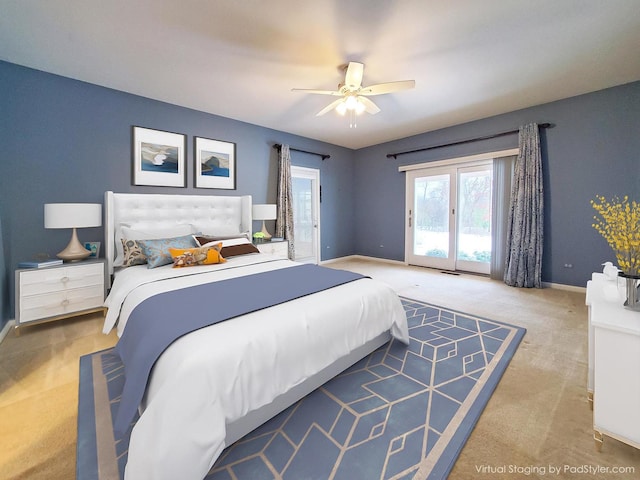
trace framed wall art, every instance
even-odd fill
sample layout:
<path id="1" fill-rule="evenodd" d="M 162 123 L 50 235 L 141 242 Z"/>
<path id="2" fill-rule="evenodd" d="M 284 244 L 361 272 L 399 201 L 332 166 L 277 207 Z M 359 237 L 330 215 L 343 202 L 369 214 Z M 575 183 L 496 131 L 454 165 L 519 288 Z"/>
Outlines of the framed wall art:
<path id="1" fill-rule="evenodd" d="M 90 258 L 95 258 L 99 257 L 100 249 L 101 242 L 85 242 L 84 245 L 85 249 L 89 250 L 91 253 L 89 257 Z"/>
<path id="2" fill-rule="evenodd" d="M 133 179 L 133 185 L 140 185 L 186 187 L 186 166 L 185 162 L 186 150 L 186 135 L 145 128 L 134 126 L 132 135 Z"/>
<path id="3" fill-rule="evenodd" d="M 232 190 L 236 188 L 236 143 L 210 139 L 199 137 L 194 138 L 195 187 L 200 188 L 230 189 Z"/>

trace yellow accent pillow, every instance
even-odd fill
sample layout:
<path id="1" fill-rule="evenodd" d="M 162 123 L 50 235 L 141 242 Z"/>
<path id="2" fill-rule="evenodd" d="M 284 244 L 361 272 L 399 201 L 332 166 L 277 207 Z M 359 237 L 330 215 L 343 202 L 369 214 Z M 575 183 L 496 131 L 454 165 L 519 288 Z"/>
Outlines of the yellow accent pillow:
<path id="1" fill-rule="evenodd" d="M 173 260 L 173 268 L 194 266 L 197 265 L 209 265 L 227 262 L 220 253 L 222 247 L 222 243 L 205 247 L 184 249 L 170 248 L 169 251 Z"/>

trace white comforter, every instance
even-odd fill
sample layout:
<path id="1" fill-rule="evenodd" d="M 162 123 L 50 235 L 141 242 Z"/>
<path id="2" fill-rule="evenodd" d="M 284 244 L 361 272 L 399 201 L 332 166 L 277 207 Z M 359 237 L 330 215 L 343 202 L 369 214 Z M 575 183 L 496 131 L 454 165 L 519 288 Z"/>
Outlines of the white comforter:
<path id="1" fill-rule="evenodd" d="M 141 409 L 142 413 L 132 432 L 125 478 L 129 480 L 160 479 L 203 479 L 225 446 L 226 425 L 267 404 L 340 358 L 389 329 L 394 337 L 408 343 L 406 317 L 399 298 L 388 286 L 369 279 L 363 279 L 199 330 L 176 340 L 155 363 Z M 205 273 L 193 275 L 200 267 L 174 269 L 162 267 L 155 272 L 142 267 L 117 277 L 107 302 L 110 314 L 105 321 L 105 330 L 110 330 L 113 320 L 118 318 L 118 331 L 122 332 L 129 314 L 138 303 L 157 292 L 293 265 L 288 259 L 275 261 L 265 254 L 230 259 L 226 264 L 200 268 Z M 144 270 L 157 280 L 148 284 Z"/>

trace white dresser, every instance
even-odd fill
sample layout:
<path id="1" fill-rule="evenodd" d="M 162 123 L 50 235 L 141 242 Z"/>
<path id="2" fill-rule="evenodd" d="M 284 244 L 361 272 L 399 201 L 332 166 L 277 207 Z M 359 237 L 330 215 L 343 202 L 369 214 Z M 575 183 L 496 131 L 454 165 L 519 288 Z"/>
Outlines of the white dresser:
<path id="1" fill-rule="evenodd" d="M 288 240 L 278 240 L 276 241 L 271 241 L 260 243 L 256 243 L 255 245 L 261 253 L 266 253 L 270 254 L 275 255 L 284 259 L 288 258 Z"/>
<path id="2" fill-rule="evenodd" d="M 87 260 L 79 262 L 66 264 L 38 269 L 19 269 L 15 271 L 16 328 L 28 324 L 32 324 L 64 318 L 71 316 L 102 310 L 105 296 L 105 265 L 104 260 Z"/>
<path id="3" fill-rule="evenodd" d="M 628 310 L 623 305 L 624 301 L 619 291 L 615 281 L 607 280 L 603 274 L 594 273 L 587 285 L 587 296 L 586 301 L 589 308 L 589 367 L 588 390 L 593 402 L 593 424 L 596 447 L 600 450 L 605 435 L 611 437 L 640 449 L 640 312 Z"/>

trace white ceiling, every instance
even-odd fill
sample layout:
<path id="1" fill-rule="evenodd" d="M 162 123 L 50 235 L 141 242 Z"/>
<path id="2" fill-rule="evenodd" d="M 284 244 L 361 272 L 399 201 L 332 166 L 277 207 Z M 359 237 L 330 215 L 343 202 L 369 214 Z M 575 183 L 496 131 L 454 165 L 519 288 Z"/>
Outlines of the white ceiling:
<path id="1" fill-rule="evenodd" d="M 76 79 L 354 149 L 634 81 L 640 79 L 640 0 L 269 0 L 0 0 L 0 59 Z M 344 77 L 340 67 L 351 60 L 365 63 L 363 85 L 410 79 L 416 80 L 416 89 L 372 98 L 382 110 L 375 116 L 364 114 L 357 119 L 357 128 L 349 128 L 349 119 L 331 112 L 319 118 L 314 115 L 335 98 L 290 91 L 294 88 L 335 89 Z"/>

